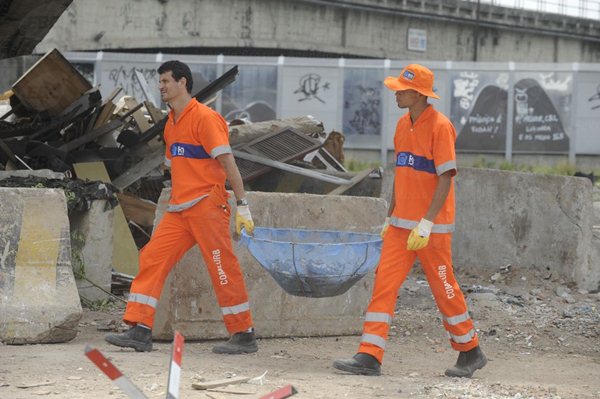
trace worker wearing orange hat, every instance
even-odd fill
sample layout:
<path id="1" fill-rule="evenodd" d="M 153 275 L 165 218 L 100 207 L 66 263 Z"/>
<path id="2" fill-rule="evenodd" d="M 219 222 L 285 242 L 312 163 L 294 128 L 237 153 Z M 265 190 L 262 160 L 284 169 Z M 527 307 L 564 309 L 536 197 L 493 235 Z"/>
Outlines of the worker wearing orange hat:
<path id="1" fill-rule="evenodd" d="M 221 115 L 191 97 L 193 83 L 190 67 L 178 61 L 167 61 L 157 69 L 160 75 L 159 86 L 162 100 L 170 105 L 171 110 L 164 131 L 166 150 L 165 164 L 171 168 L 172 188 L 167 211 L 154 232 L 149 242 L 140 252 L 140 269 L 132 284 L 123 321 L 133 326 L 130 330 L 122 334 L 108 334 L 104 339 L 114 345 L 133 348 L 137 351 L 152 351 L 152 329 L 156 307 L 165 281 L 170 271 L 179 259 L 194 245 L 198 245 L 208 270 L 230 339 L 214 347 L 212 352 L 230 354 L 249 353 L 258 351 L 245 284 L 238 260 L 233 252 L 229 228 L 230 208 L 224 180 L 229 181 L 237 201 L 235 220 L 236 231 L 239 235 L 242 228 L 252 235 L 254 226 L 240 175 L 231 150 L 227 125 Z"/>
<path id="2" fill-rule="evenodd" d="M 404 68 L 398 77 L 387 77 L 384 82 L 385 86 L 394 91 L 399 108 L 407 108 L 409 112 L 400 118 L 397 124 L 394 140 L 395 154 L 395 171 L 394 188 L 387 217 L 382 230 L 383 246 L 379 265 L 376 271 L 372 297 L 365 316 L 362 339 L 357 353 L 352 359 L 336 360 L 333 365 L 337 369 L 356 374 L 369 375 L 379 375 L 398 292 L 418 256 L 440 312 L 452 347 L 460 353 L 454 366 L 446 370 L 445 375 L 453 377 L 471 377 L 475 371 L 485 366 L 487 360 L 479 346 L 478 337 L 469 314 L 464 296 L 454 276 L 451 253 L 451 243 L 455 213 L 453 178 L 457 171 L 455 152 L 456 131 L 449 119 L 426 102 L 428 97 L 438 98 L 433 89 L 434 73 L 422 65 L 412 64 Z"/>

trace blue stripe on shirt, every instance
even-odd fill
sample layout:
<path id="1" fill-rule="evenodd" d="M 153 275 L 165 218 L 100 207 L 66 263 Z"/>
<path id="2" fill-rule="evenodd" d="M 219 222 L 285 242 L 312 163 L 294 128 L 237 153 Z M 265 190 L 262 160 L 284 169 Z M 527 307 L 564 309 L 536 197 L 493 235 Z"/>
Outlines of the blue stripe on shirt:
<path id="1" fill-rule="evenodd" d="M 170 152 L 172 157 L 181 157 L 197 159 L 211 159 L 210 155 L 207 153 L 203 146 L 199 145 L 195 145 L 184 143 L 173 143 L 170 148 Z"/>
<path id="2" fill-rule="evenodd" d="M 434 174 L 436 174 L 435 166 L 434 161 L 421 156 L 415 155 L 409 152 L 400 152 L 397 154 L 396 167 L 411 167 L 416 170 Z"/>

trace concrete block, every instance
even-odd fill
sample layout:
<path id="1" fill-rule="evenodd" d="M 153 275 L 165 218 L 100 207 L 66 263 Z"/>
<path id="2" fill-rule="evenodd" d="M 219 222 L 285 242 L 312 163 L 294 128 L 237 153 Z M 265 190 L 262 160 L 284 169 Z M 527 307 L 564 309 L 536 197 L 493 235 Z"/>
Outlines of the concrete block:
<path id="1" fill-rule="evenodd" d="M 76 272 L 76 279 L 79 295 L 90 301 L 106 300 L 110 295 L 98 288 L 98 286 L 108 292 L 111 290 L 112 272 L 113 226 L 114 209 L 107 208 L 107 200 L 95 200 L 88 211 L 82 212 L 74 212 L 70 215 L 71 239 L 73 257 L 71 261 Z M 81 278 L 80 273 L 86 278 Z"/>
<path id="2" fill-rule="evenodd" d="M 362 318 L 370 298 L 373 278 L 371 274 L 362 279 L 343 295 L 326 298 L 307 298 L 288 295 L 255 260 L 243 245 L 234 242 L 234 250 L 241 264 L 245 276 L 250 299 L 250 304 L 258 335 L 265 337 L 345 335 L 359 334 L 362 330 Z M 253 217 L 257 226 L 286 228 L 325 229 L 370 232 L 379 232 L 386 213 L 386 202 L 378 198 L 322 195 L 251 192 L 248 196 Z M 170 339 L 174 330 L 178 330 L 188 339 L 202 339 L 221 338 L 227 335 L 205 265 L 196 246 L 187 253 L 171 272 L 158 305 L 153 333 L 156 338 Z M 157 222 L 162 217 L 170 193 L 170 189 L 164 189 L 160 198 L 157 211 Z"/>
<path id="3" fill-rule="evenodd" d="M 71 268 L 69 226 L 65 196 L 63 190 L 28 188 L 0 188 L 0 340 L 8 344 L 19 344 L 65 342 L 74 338 L 77 333 L 77 326 L 82 314 L 79 297 Z"/>
<path id="4" fill-rule="evenodd" d="M 112 258 L 111 260 L 113 267 L 116 271 L 130 275 L 136 275 L 138 271 L 139 252 L 132 235 L 126 218 L 120 205 L 114 208 L 113 229 L 113 241 Z M 78 178 L 83 179 L 98 180 L 107 183 L 111 183 L 109 175 L 103 162 L 85 162 L 72 164 Z"/>
<path id="5" fill-rule="evenodd" d="M 596 288 L 600 279 L 600 269 L 593 267 L 590 262 L 592 250 L 592 186 L 588 179 L 563 176 L 552 176 L 485 169 L 461 168 L 456 180 L 457 205 L 457 227 L 454 244 L 455 263 L 469 267 L 496 268 L 510 263 L 514 266 L 543 268 L 559 274 L 584 289 Z"/>
<path id="6" fill-rule="evenodd" d="M 456 200 L 456 230 L 453 237 L 453 254 L 455 266 L 477 269 L 496 269 L 507 264 L 517 267 L 531 267 L 549 270 L 577 284 L 581 288 L 589 290 L 597 289 L 600 282 L 600 258 L 596 257 L 598 241 L 592 238 L 592 186 L 588 179 L 576 177 L 554 176 L 476 168 L 460 168 L 455 180 Z M 393 182 L 387 173 L 384 178 L 384 193 Z"/>

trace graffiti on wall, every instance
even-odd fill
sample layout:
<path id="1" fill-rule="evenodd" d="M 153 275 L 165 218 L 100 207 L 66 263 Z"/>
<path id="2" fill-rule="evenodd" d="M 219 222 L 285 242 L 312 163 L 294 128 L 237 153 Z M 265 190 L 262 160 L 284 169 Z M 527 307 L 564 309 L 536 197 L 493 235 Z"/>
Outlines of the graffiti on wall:
<path id="1" fill-rule="evenodd" d="M 380 107 L 381 103 L 380 98 L 380 90 L 377 88 L 358 85 L 357 89 L 359 93 L 358 99 L 355 103 L 345 102 L 345 108 L 349 110 L 349 117 L 348 124 L 352 132 L 359 134 L 379 134 L 381 126 Z"/>
<path id="2" fill-rule="evenodd" d="M 319 74 L 315 73 L 310 73 L 300 77 L 299 82 L 299 86 L 294 92 L 294 94 L 300 94 L 302 97 L 298 99 L 298 102 L 308 101 L 315 99 L 323 104 L 327 103 L 320 97 L 320 93 L 330 89 L 330 83 L 328 82 L 321 83 L 322 78 Z"/>
<path id="3" fill-rule="evenodd" d="M 519 80 L 514 87 L 513 150 L 532 151 L 536 150 L 553 151 L 569 151 L 569 139 L 563 126 L 559 112 L 546 91 L 538 81 L 531 78 Z M 551 86 L 553 90 L 564 91 L 564 86 Z"/>
<path id="4" fill-rule="evenodd" d="M 508 123 L 512 123 L 513 150 L 519 151 L 552 152 L 566 152 L 569 148 L 569 139 L 563 125 L 565 116 L 569 114 L 572 79 L 571 74 L 541 73 L 530 76 L 522 74 L 512 88 L 514 113 L 512 122 L 507 120 L 508 100 L 508 74 L 504 72 L 461 72 L 453 81 L 453 92 L 451 115 L 459 133 L 457 140 L 457 149 L 479 151 L 506 151 L 506 134 Z"/>
<path id="5" fill-rule="evenodd" d="M 599 108 L 600 108 L 600 83 L 596 88 L 594 94 L 588 98 L 588 102 L 591 110 L 595 110 Z"/>
<path id="6" fill-rule="evenodd" d="M 136 69 L 142 73 L 146 80 L 150 88 L 158 88 L 158 71 L 154 68 L 139 68 L 121 65 L 113 68 L 109 72 L 108 77 L 110 84 L 114 87 L 120 86 L 126 94 L 140 99 L 144 98 L 142 90 L 139 82 L 135 75 L 135 71 Z"/>
<path id="7" fill-rule="evenodd" d="M 471 107 L 472 103 L 475 98 L 475 91 L 479 83 L 479 76 L 477 72 L 460 72 L 460 78 L 454 79 L 453 83 L 454 87 L 453 92 L 453 96 L 458 99 L 460 107 L 465 110 L 467 110 Z"/>
<path id="8" fill-rule="evenodd" d="M 506 135 L 507 93 L 508 76 L 504 74 L 468 71 L 459 73 L 452 81 L 453 92 L 451 114 L 453 120 L 459 133 L 456 144 L 458 149 L 468 150 L 503 151 L 505 147 Z"/>

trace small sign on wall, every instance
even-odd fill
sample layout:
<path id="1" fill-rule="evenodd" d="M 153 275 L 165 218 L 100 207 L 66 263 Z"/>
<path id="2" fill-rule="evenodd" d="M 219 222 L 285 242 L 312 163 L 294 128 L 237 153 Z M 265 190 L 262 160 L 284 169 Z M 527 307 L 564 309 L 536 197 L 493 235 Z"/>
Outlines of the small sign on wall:
<path id="1" fill-rule="evenodd" d="M 408 37 L 407 42 L 408 50 L 413 51 L 425 52 L 427 48 L 427 34 L 426 30 L 409 28 L 408 31 Z"/>

